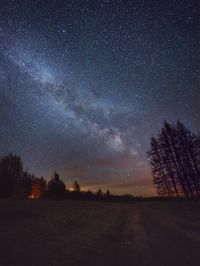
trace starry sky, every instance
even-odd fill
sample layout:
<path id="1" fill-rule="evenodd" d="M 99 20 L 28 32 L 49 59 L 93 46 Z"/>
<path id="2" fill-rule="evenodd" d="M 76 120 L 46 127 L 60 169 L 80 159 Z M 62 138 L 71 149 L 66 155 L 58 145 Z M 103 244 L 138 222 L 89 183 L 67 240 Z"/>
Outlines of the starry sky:
<path id="1" fill-rule="evenodd" d="M 200 52 L 200 20 L 198 0 L 65 0 L 6 0 L 1 3 L 0 12 L 0 156 L 12 152 L 19 154 L 23 160 L 25 168 L 38 176 L 42 175 L 48 180 L 56 169 L 69 188 L 76 177 L 83 189 L 95 190 L 100 187 L 104 190 L 109 188 L 112 193 L 131 193 L 135 195 L 150 196 L 155 194 L 148 162 L 146 158 L 150 137 L 157 133 L 165 120 L 172 122 L 179 119 L 194 131 L 200 130 L 200 90 L 199 86 Z"/>

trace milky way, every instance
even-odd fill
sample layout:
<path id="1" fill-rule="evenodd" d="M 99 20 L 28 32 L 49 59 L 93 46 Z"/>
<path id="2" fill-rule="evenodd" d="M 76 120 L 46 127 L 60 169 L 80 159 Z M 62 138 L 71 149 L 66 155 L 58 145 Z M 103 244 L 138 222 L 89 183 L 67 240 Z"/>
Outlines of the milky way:
<path id="1" fill-rule="evenodd" d="M 3 1 L 0 8 L 0 113 L 1 117 L 0 138 L 0 155 L 13 151 L 21 156 L 27 169 L 39 176 L 43 175 L 48 179 L 56 168 L 68 187 L 76 177 L 84 188 L 110 188 L 113 193 L 132 193 L 136 195 L 153 195 L 154 191 L 151 185 L 150 169 L 146 157 L 150 137 L 158 132 L 164 120 L 173 121 L 179 119 L 195 132 L 200 129 L 199 49 L 200 45 L 199 26 L 199 1 L 184 0 L 170 1 L 88 1 L 13 1 Z"/>

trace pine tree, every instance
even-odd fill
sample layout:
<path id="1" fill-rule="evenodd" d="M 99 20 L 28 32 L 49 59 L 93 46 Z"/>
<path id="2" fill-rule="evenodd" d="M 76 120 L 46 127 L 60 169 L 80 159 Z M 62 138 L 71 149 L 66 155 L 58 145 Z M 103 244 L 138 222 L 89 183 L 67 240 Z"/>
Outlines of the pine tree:
<path id="1" fill-rule="evenodd" d="M 174 125 L 170 125 L 169 123 L 165 122 L 163 127 L 157 138 L 151 138 L 151 148 L 149 152 L 148 151 L 148 156 L 152 170 L 153 180 L 153 184 L 155 185 L 159 195 L 166 195 L 170 197 L 177 196 L 183 196 L 187 198 L 192 198 L 200 196 L 200 139 L 199 135 L 194 134 L 188 129 L 179 121 Z"/>

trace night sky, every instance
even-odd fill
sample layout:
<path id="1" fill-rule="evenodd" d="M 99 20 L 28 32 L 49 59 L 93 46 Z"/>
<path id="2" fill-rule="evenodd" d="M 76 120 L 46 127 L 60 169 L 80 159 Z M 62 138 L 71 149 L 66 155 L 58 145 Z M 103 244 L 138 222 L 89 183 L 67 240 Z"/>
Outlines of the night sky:
<path id="1" fill-rule="evenodd" d="M 75 177 L 84 189 L 96 189 L 100 187 L 104 190 L 109 188 L 112 193 L 131 193 L 135 195 L 155 195 L 149 165 L 145 153 L 149 148 L 150 137 L 158 132 L 165 120 L 172 122 L 179 119 L 194 132 L 200 129 L 200 89 L 199 85 L 200 53 L 200 20 L 198 0 L 128 0 L 106 0 L 102 1 L 88 0 L 61 1 L 57 0 L 8 1 L 1 1 L 0 14 L 0 156 L 13 151 L 22 157 L 25 168 L 38 176 L 42 175 L 48 180 L 56 169 L 69 188 Z"/>

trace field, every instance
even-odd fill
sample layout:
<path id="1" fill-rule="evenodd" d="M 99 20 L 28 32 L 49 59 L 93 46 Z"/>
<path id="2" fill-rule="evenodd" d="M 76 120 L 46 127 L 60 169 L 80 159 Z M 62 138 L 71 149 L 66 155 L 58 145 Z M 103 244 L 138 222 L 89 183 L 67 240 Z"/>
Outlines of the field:
<path id="1" fill-rule="evenodd" d="M 57 266 L 92 265 L 103 266 L 122 265 L 126 266 L 133 265 L 150 265 L 154 266 L 159 265 L 163 266 L 176 265 L 199 265 L 200 255 L 200 203 L 173 202 L 149 202 L 125 203 L 118 203 L 67 201 L 45 201 L 29 200 L 25 201 L 5 200 L 0 200 L 0 266 Z"/>

